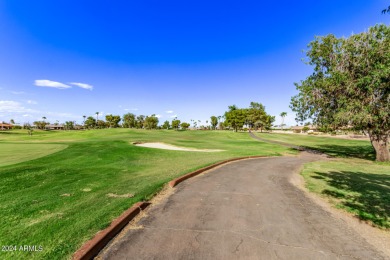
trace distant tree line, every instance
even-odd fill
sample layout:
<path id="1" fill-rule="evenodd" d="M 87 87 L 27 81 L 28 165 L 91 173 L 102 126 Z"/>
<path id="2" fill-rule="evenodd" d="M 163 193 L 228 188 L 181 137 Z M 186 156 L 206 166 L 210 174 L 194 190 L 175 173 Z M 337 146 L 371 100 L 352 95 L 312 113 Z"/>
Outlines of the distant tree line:
<path id="1" fill-rule="evenodd" d="M 63 124 L 59 124 L 57 120 L 52 126 L 46 119 L 46 117 L 42 117 L 42 120 L 34 121 L 33 126 L 27 123 L 22 127 L 25 129 L 62 129 L 67 130 L 117 128 L 126 128 L 145 129 L 149 130 L 154 129 L 161 129 L 186 130 L 190 128 L 191 124 L 187 122 L 183 122 L 176 117 L 170 121 L 166 120 L 159 126 L 159 118 L 154 114 L 149 116 L 141 115 L 136 115 L 132 113 L 127 113 L 122 116 L 110 114 L 105 115 L 105 120 L 99 118 L 99 112 L 95 112 L 95 116 L 88 116 L 84 115 L 82 125 L 78 124 L 74 121 L 67 121 Z M 223 116 L 211 116 L 210 120 L 206 120 L 206 125 L 200 125 L 201 120 L 195 120 L 191 119 L 192 129 L 205 130 L 232 130 L 236 132 L 244 129 L 269 130 L 276 118 L 266 113 L 264 105 L 256 102 L 251 102 L 248 108 L 239 108 L 234 105 L 228 107 L 228 111 L 225 112 Z"/>

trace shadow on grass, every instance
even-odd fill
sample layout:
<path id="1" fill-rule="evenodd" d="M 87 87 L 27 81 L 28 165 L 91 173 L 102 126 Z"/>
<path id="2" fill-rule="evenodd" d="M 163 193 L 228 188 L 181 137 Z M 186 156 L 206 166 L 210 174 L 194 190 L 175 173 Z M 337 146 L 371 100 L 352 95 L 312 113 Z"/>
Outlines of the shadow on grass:
<path id="1" fill-rule="evenodd" d="M 374 161 L 376 156 L 374 150 L 371 145 L 361 145 L 357 146 L 345 145 L 340 145 L 328 144 L 330 145 L 326 145 L 306 146 L 302 146 L 309 149 L 314 149 L 335 157 L 345 157 L 343 158 L 351 157 L 370 160 Z"/>
<path id="2" fill-rule="evenodd" d="M 338 172 L 332 171 L 327 173 L 321 172 L 315 172 L 316 175 L 312 178 L 321 179 L 326 182 L 331 187 L 322 191 L 322 193 L 328 196 L 333 197 L 339 200 L 339 205 L 356 214 L 361 220 L 370 220 L 377 226 L 388 229 L 390 228 L 390 175 L 384 174 L 376 174 L 361 172 L 356 172 L 344 171 Z"/>

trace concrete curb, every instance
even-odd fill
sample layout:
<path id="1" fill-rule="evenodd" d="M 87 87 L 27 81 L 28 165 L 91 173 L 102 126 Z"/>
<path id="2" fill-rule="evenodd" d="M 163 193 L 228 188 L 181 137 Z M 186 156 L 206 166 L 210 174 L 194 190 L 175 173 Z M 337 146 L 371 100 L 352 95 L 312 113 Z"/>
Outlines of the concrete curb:
<path id="1" fill-rule="evenodd" d="M 109 227 L 103 230 L 98 232 L 92 239 L 88 241 L 78 250 L 74 254 L 72 258 L 74 260 L 87 260 L 92 259 L 99 254 L 100 251 L 136 216 L 143 210 L 152 203 L 146 202 L 138 202 L 119 216 L 117 219 L 113 220 Z M 234 158 L 219 162 L 214 164 L 197 170 L 175 179 L 169 182 L 169 186 L 173 188 L 180 183 L 190 178 L 216 167 L 230 162 L 248 159 L 263 158 L 267 156 L 248 156 L 246 157 L 242 157 Z"/>
<path id="2" fill-rule="evenodd" d="M 118 234 L 129 222 L 143 210 L 151 204 L 147 202 L 138 202 L 119 216 L 117 219 L 113 220 L 109 227 L 97 233 L 94 238 L 85 243 L 78 251 L 76 251 L 72 258 L 74 260 L 83 260 L 92 259 L 108 244 L 110 240 Z"/>
<path id="3" fill-rule="evenodd" d="M 195 171 L 182 176 L 175 179 L 169 182 L 169 186 L 173 188 L 174 187 L 180 183 L 190 178 L 200 174 L 206 171 L 221 165 L 226 164 L 230 162 L 241 160 L 250 159 L 260 158 L 264 158 L 268 156 L 248 156 L 246 157 L 241 157 L 229 159 L 221 162 L 216 163 L 206 167 L 199 169 Z"/>

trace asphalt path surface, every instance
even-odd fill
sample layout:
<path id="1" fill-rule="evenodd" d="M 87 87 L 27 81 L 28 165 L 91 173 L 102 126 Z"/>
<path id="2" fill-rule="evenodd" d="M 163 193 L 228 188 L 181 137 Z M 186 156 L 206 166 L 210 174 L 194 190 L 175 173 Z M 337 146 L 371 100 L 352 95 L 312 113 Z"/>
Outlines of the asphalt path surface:
<path id="1" fill-rule="evenodd" d="M 320 159 L 320 155 L 304 152 L 299 156 L 290 156 L 244 160 L 228 164 L 188 180 L 178 185 L 171 195 L 149 209 L 145 217 L 139 220 L 137 228 L 126 229 L 97 257 L 103 259 L 390 259 L 377 250 L 353 229 L 342 220 L 334 217 L 327 211 L 306 196 L 304 192 L 291 183 L 291 179 L 295 176 L 304 163 Z"/>

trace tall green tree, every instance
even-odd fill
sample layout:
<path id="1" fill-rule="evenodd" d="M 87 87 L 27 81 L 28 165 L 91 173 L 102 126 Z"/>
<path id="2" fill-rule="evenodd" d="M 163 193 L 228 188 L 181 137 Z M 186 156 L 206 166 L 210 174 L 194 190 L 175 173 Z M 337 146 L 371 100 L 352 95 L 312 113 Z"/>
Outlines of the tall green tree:
<path id="1" fill-rule="evenodd" d="M 144 125 L 145 129 L 157 129 L 158 124 L 159 120 L 155 115 L 156 114 L 154 114 L 150 116 L 146 116 L 146 117 L 144 121 Z"/>
<path id="2" fill-rule="evenodd" d="M 91 116 L 90 116 L 85 120 L 84 125 L 87 129 L 89 129 L 94 128 L 96 125 L 96 119 Z"/>
<path id="3" fill-rule="evenodd" d="M 236 107 L 233 109 L 230 108 L 234 106 L 230 106 L 229 109 L 230 111 L 225 112 L 226 123 L 236 132 L 239 130 L 237 129 L 242 129 L 246 121 L 247 121 L 248 109 L 239 109 Z"/>
<path id="4" fill-rule="evenodd" d="M 119 123 L 121 119 L 119 115 L 114 115 L 110 114 L 105 116 L 107 124 L 108 124 L 109 128 L 115 128 L 119 127 Z"/>
<path id="5" fill-rule="evenodd" d="M 135 128 L 136 126 L 136 117 L 135 115 L 131 113 L 126 113 L 128 114 L 123 115 L 123 127 L 128 128 Z"/>
<path id="6" fill-rule="evenodd" d="M 170 123 L 167 119 L 163 124 L 162 128 L 163 127 L 165 129 L 169 130 L 170 128 Z"/>
<path id="7" fill-rule="evenodd" d="M 136 122 L 136 128 L 143 128 L 145 119 L 145 116 L 143 115 L 139 115 L 138 117 L 137 115 Z"/>
<path id="8" fill-rule="evenodd" d="M 181 128 L 185 130 L 189 128 L 190 124 L 185 122 L 183 122 L 180 124 Z"/>
<path id="9" fill-rule="evenodd" d="M 180 123 L 181 121 L 177 119 L 173 119 L 171 124 L 173 129 L 178 130 L 178 129 L 180 125 Z"/>
<path id="10" fill-rule="evenodd" d="M 368 134 L 372 145 L 376 153 L 376 161 L 390 161 L 389 145 L 390 121 L 390 27 L 383 25 L 376 25 L 365 32 L 353 35 L 348 38 L 338 38 L 333 35 L 318 37 L 308 45 L 309 49 L 307 52 L 308 62 L 313 68 L 313 73 L 302 82 L 294 84 L 300 93 L 292 98 L 290 107 L 297 113 L 297 117 L 301 121 L 312 117 L 313 122 L 321 126 L 328 126 L 334 129 L 348 126 L 363 131 Z"/>
<path id="11" fill-rule="evenodd" d="M 65 124 L 65 129 L 68 130 L 73 130 L 74 128 L 74 122 L 72 121 L 66 121 Z"/>
<path id="12" fill-rule="evenodd" d="M 96 128 L 101 129 L 103 129 L 109 127 L 109 124 L 103 120 L 98 120 L 96 123 Z"/>
<path id="13" fill-rule="evenodd" d="M 217 125 L 218 125 L 218 118 L 215 116 L 211 116 L 210 119 L 211 119 L 210 121 L 212 129 L 215 130 Z"/>
<path id="14" fill-rule="evenodd" d="M 256 102 L 251 102 L 247 113 L 246 124 L 247 125 L 251 128 L 256 127 L 256 122 L 264 122 L 264 128 L 267 121 L 267 114 L 265 111 L 265 106 L 260 103 Z"/>
<path id="15" fill-rule="evenodd" d="M 265 106 L 260 103 L 256 102 L 251 102 L 249 108 L 239 108 L 234 105 L 228 107 L 229 111 L 225 112 L 224 119 L 225 117 L 224 125 L 233 128 L 236 132 L 240 129 L 242 129 L 244 125 L 257 129 L 260 128 L 261 130 L 266 129 L 270 129 L 276 117 L 268 115 L 265 110 Z"/>
<path id="16" fill-rule="evenodd" d="M 41 130 L 45 129 L 45 126 L 49 123 L 43 120 L 41 121 L 34 121 L 33 124 L 34 125 L 39 129 L 43 129 Z"/>
<path id="17" fill-rule="evenodd" d="M 275 116 L 265 115 L 255 122 L 254 125 L 256 129 L 260 129 L 261 133 L 264 130 L 270 130 L 272 126 L 272 124 L 275 120 Z"/>

